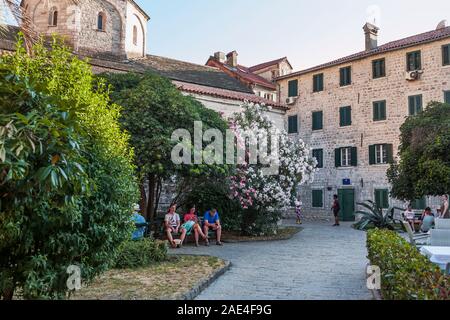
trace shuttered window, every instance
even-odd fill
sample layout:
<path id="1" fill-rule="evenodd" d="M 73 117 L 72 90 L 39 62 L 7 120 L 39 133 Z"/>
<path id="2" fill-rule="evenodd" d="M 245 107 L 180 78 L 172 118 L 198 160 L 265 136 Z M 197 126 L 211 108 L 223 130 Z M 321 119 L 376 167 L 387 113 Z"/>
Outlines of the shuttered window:
<path id="1" fill-rule="evenodd" d="M 443 61 L 443 65 L 445 66 L 450 65 L 450 44 L 448 45 L 443 46 L 442 51 Z"/>
<path id="2" fill-rule="evenodd" d="M 391 144 L 376 144 L 378 145 L 373 145 L 369 146 L 369 164 L 372 165 L 384 164 L 393 163 L 393 145 Z"/>
<path id="3" fill-rule="evenodd" d="M 288 119 L 288 134 L 294 134 L 298 133 L 298 116 L 296 115 L 294 116 L 289 116 Z"/>
<path id="4" fill-rule="evenodd" d="M 375 60 L 372 62 L 373 66 L 373 78 L 375 79 L 383 77 L 387 76 L 386 75 L 385 63 L 385 59 L 378 59 L 380 60 Z"/>
<path id="5" fill-rule="evenodd" d="M 421 58 L 421 51 L 414 51 L 416 52 L 411 52 L 407 54 L 407 71 L 413 71 L 420 70 L 422 69 Z"/>
<path id="6" fill-rule="evenodd" d="M 344 107 L 340 108 L 340 126 L 342 127 L 346 126 L 350 126 L 352 123 L 351 111 L 351 107 L 349 106 Z"/>
<path id="7" fill-rule="evenodd" d="M 423 111 L 423 99 L 422 95 L 414 95 L 416 96 L 411 96 L 408 98 L 409 110 L 409 115 L 412 116 L 416 115 Z"/>
<path id="8" fill-rule="evenodd" d="M 288 82 L 288 96 L 291 97 L 297 97 L 298 95 L 298 80 L 293 80 Z"/>
<path id="9" fill-rule="evenodd" d="M 323 149 L 316 149 L 314 150 L 313 151 L 313 157 L 316 158 L 316 159 L 318 163 L 317 168 L 324 168 Z"/>
<path id="10" fill-rule="evenodd" d="M 323 129 L 323 112 L 321 111 L 317 111 L 319 112 L 313 112 L 312 115 L 312 130 L 314 131 Z"/>
<path id="11" fill-rule="evenodd" d="M 378 207 L 378 208 L 387 209 L 389 208 L 389 190 L 387 189 L 376 189 L 375 192 L 375 202 Z"/>
<path id="12" fill-rule="evenodd" d="M 320 92 L 324 90 L 324 74 L 318 74 L 313 76 L 313 92 Z"/>
<path id="13" fill-rule="evenodd" d="M 375 121 L 379 121 L 386 120 L 386 101 L 377 101 L 373 103 L 373 120 Z"/>
<path id="14" fill-rule="evenodd" d="M 335 149 L 335 166 L 338 167 L 355 167 L 358 165 L 358 161 L 357 148 L 355 147 L 347 147 L 343 148 L 339 148 Z"/>
<path id="15" fill-rule="evenodd" d="M 450 91 L 445 91 L 444 94 L 444 99 L 445 103 L 450 104 Z"/>
<path id="16" fill-rule="evenodd" d="M 324 207 L 323 194 L 323 190 L 312 190 L 312 207 L 315 208 L 322 208 Z"/>
<path id="17" fill-rule="evenodd" d="M 352 83 L 351 74 L 351 67 L 347 67 L 345 68 L 341 68 L 340 71 L 340 86 L 346 86 L 351 84 Z"/>

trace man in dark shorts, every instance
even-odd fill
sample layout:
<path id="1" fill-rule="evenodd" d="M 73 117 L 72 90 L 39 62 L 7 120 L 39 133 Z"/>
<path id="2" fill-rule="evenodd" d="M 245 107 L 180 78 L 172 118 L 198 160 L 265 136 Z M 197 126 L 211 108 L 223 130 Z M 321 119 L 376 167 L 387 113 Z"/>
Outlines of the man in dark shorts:
<path id="1" fill-rule="evenodd" d="M 332 226 L 340 226 L 339 219 L 340 205 L 338 198 L 338 195 L 334 195 L 333 200 L 332 210 L 335 218 L 335 224 Z"/>

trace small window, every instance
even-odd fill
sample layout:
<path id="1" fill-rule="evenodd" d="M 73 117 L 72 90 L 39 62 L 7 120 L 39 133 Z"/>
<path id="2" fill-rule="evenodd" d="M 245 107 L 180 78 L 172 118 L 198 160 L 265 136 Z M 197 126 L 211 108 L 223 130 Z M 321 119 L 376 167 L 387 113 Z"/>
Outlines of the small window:
<path id="1" fill-rule="evenodd" d="M 297 97 L 298 95 L 298 80 L 293 80 L 288 82 L 288 96 L 291 97 Z"/>
<path id="2" fill-rule="evenodd" d="M 409 110 L 409 115 L 412 116 L 416 115 L 423 111 L 423 99 L 422 95 L 414 95 L 416 96 L 411 96 L 408 98 Z"/>
<path id="3" fill-rule="evenodd" d="M 323 129 L 323 112 L 321 111 L 317 111 L 319 112 L 313 112 L 312 115 L 312 130 L 314 131 Z"/>
<path id="4" fill-rule="evenodd" d="M 294 134 L 298 133 L 298 116 L 296 115 L 294 116 L 289 116 L 288 121 L 288 134 Z"/>
<path id="5" fill-rule="evenodd" d="M 386 120 L 386 101 L 378 101 L 373 103 L 373 120 L 375 121 L 379 121 Z"/>
<path id="6" fill-rule="evenodd" d="M 313 92 L 320 92 L 324 90 L 324 83 L 323 85 L 324 78 L 324 74 L 318 74 L 313 76 Z"/>
<path id="7" fill-rule="evenodd" d="M 313 157 L 316 158 L 316 159 L 318 163 L 317 168 L 322 168 L 324 167 L 323 150 L 324 149 L 316 149 L 314 150 L 313 151 Z"/>
<path id="8" fill-rule="evenodd" d="M 448 45 L 444 45 L 442 49 L 443 62 L 443 66 L 447 66 L 450 65 L 450 44 Z"/>
<path id="9" fill-rule="evenodd" d="M 349 106 L 345 106 L 347 107 L 341 107 L 340 110 L 340 126 L 343 127 L 347 126 L 351 126 L 352 122 L 351 107 Z"/>
<path id="10" fill-rule="evenodd" d="M 312 207 L 315 208 L 323 208 L 324 206 L 323 194 L 323 190 L 312 190 Z"/>
<path id="11" fill-rule="evenodd" d="M 342 167 L 355 167 L 358 165 L 357 154 L 357 148 L 355 147 L 345 147 L 343 148 L 339 148 L 335 149 L 335 165 L 337 168 Z"/>
<path id="12" fill-rule="evenodd" d="M 407 71 L 413 71 L 420 70 L 422 69 L 421 60 L 421 51 L 416 51 L 407 54 Z"/>
<path id="13" fill-rule="evenodd" d="M 102 12 L 98 14 L 97 25 L 97 29 L 101 31 L 104 31 L 105 29 L 105 14 Z"/>
<path id="14" fill-rule="evenodd" d="M 376 165 L 392 163 L 393 161 L 393 145 L 391 144 L 377 144 L 379 145 L 375 145 L 369 146 L 369 164 L 372 165 Z"/>
<path id="15" fill-rule="evenodd" d="M 58 12 L 56 7 L 54 7 L 50 10 L 49 15 L 49 26 L 57 26 L 58 24 Z"/>
<path id="16" fill-rule="evenodd" d="M 133 43 L 136 47 L 138 44 L 138 30 L 136 26 L 133 26 Z"/>
<path id="17" fill-rule="evenodd" d="M 345 68 L 341 68 L 340 71 L 340 87 L 349 85 L 352 83 L 351 74 L 351 67 L 347 67 Z"/>
<path id="18" fill-rule="evenodd" d="M 450 91 L 445 91 L 444 94 L 444 101 L 445 103 L 450 104 Z"/>
<path id="19" fill-rule="evenodd" d="M 389 207 L 389 190 L 387 189 L 376 189 L 375 192 L 375 202 L 378 208 L 384 209 L 388 209 Z"/>
<path id="20" fill-rule="evenodd" d="M 375 60 L 372 62 L 373 66 L 373 77 L 374 79 L 381 78 L 386 76 L 385 63 L 385 59 L 378 59 L 380 60 Z"/>

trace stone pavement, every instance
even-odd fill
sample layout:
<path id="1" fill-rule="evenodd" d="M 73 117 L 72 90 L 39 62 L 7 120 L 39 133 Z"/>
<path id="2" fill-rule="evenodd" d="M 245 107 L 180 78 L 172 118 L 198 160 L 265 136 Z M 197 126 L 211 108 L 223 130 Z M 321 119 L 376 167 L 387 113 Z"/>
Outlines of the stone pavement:
<path id="1" fill-rule="evenodd" d="M 367 234 L 352 229 L 350 223 L 343 223 L 340 228 L 332 227 L 330 223 L 322 222 L 309 222 L 303 225 L 304 230 L 288 241 L 230 244 L 226 244 L 222 247 L 213 246 L 209 247 L 186 247 L 172 252 L 179 254 L 213 255 L 231 261 L 233 266 L 226 274 L 222 276 L 201 294 L 197 299 L 204 300 L 365 300 L 373 298 L 366 286 L 365 269 L 367 263 L 365 242 Z"/>

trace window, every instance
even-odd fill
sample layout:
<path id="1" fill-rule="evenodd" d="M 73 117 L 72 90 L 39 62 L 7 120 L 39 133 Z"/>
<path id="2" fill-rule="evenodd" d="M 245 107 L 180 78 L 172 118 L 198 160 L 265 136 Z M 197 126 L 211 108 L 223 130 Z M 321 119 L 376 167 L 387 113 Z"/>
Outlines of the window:
<path id="1" fill-rule="evenodd" d="M 320 92 L 324 90 L 324 83 L 323 85 L 324 75 L 322 74 L 318 74 L 313 76 L 313 92 Z"/>
<path id="2" fill-rule="evenodd" d="M 443 66 L 447 66 L 450 65 L 450 44 L 448 45 L 444 45 L 442 48 L 443 62 Z"/>
<path id="3" fill-rule="evenodd" d="M 323 153 L 323 149 L 316 149 L 314 150 L 313 151 L 313 157 L 316 158 L 316 159 L 318 163 L 317 168 L 323 168 L 324 164 Z"/>
<path id="4" fill-rule="evenodd" d="M 138 44 L 138 30 L 136 26 L 133 26 L 133 43 L 136 47 Z"/>
<path id="5" fill-rule="evenodd" d="M 450 91 L 445 91 L 444 94 L 444 101 L 445 103 L 450 104 Z"/>
<path id="6" fill-rule="evenodd" d="M 419 114 L 423 109 L 423 99 L 422 95 L 414 95 L 416 96 L 411 96 L 408 98 L 409 110 L 409 115 L 412 116 Z"/>
<path id="7" fill-rule="evenodd" d="M 369 164 L 371 165 L 375 165 L 392 163 L 393 161 L 393 145 L 391 144 L 377 144 L 379 145 L 375 145 L 369 146 Z"/>
<path id="8" fill-rule="evenodd" d="M 420 70 L 422 69 L 421 62 L 421 51 L 416 51 L 407 54 L 407 71 L 413 71 Z"/>
<path id="9" fill-rule="evenodd" d="M 386 101 L 377 101 L 373 103 L 373 120 L 375 121 L 379 121 L 386 120 Z"/>
<path id="10" fill-rule="evenodd" d="M 423 197 L 423 198 L 415 200 L 411 202 L 411 205 L 414 210 L 424 210 L 426 207 L 427 206 L 426 201 L 426 197 Z"/>
<path id="11" fill-rule="evenodd" d="M 298 116 L 296 115 L 294 116 L 292 116 L 288 117 L 288 134 L 294 134 L 298 133 Z"/>
<path id="12" fill-rule="evenodd" d="M 50 10 L 49 15 L 49 26 L 57 26 L 58 24 L 58 12 L 56 7 L 54 7 Z"/>
<path id="13" fill-rule="evenodd" d="M 340 71 L 340 86 L 346 86 L 351 84 L 351 67 L 347 67 L 345 68 L 341 68 Z"/>
<path id="14" fill-rule="evenodd" d="M 349 106 L 345 107 L 341 107 L 340 110 L 340 125 L 341 127 L 350 126 L 352 123 L 351 111 L 351 107 Z"/>
<path id="15" fill-rule="evenodd" d="M 97 24 L 97 28 L 98 30 L 103 31 L 105 30 L 105 14 L 102 12 L 98 14 Z"/>
<path id="16" fill-rule="evenodd" d="M 298 95 L 298 80 L 293 80 L 288 82 L 288 96 L 291 97 L 297 97 Z"/>
<path id="17" fill-rule="evenodd" d="M 323 190 L 312 190 L 312 207 L 315 208 L 322 208 L 324 207 L 323 194 Z"/>
<path id="18" fill-rule="evenodd" d="M 339 148 L 335 149 L 335 165 L 337 168 L 340 167 L 352 167 L 350 166 L 356 167 L 357 165 L 357 148 L 355 147 L 347 147 L 343 148 Z"/>
<path id="19" fill-rule="evenodd" d="M 375 202 L 378 207 L 382 209 L 388 209 L 389 207 L 389 190 L 387 189 L 376 189 L 375 192 Z"/>
<path id="20" fill-rule="evenodd" d="M 375 79 L 379 78 L 384 77 L 386 76 L 385 63 L 385 59 L 378 59 L 380 60 L 375 60 L 372 62 L 373 66 L 373 78 Z"/>
<path id="21" fill-rule="evenodd" d="M 312 130 L 314 131 L 323 129 L 323 112 L 321 111 L 317 111 L 319 112 L 313 112 L 312 115 Z"/>

